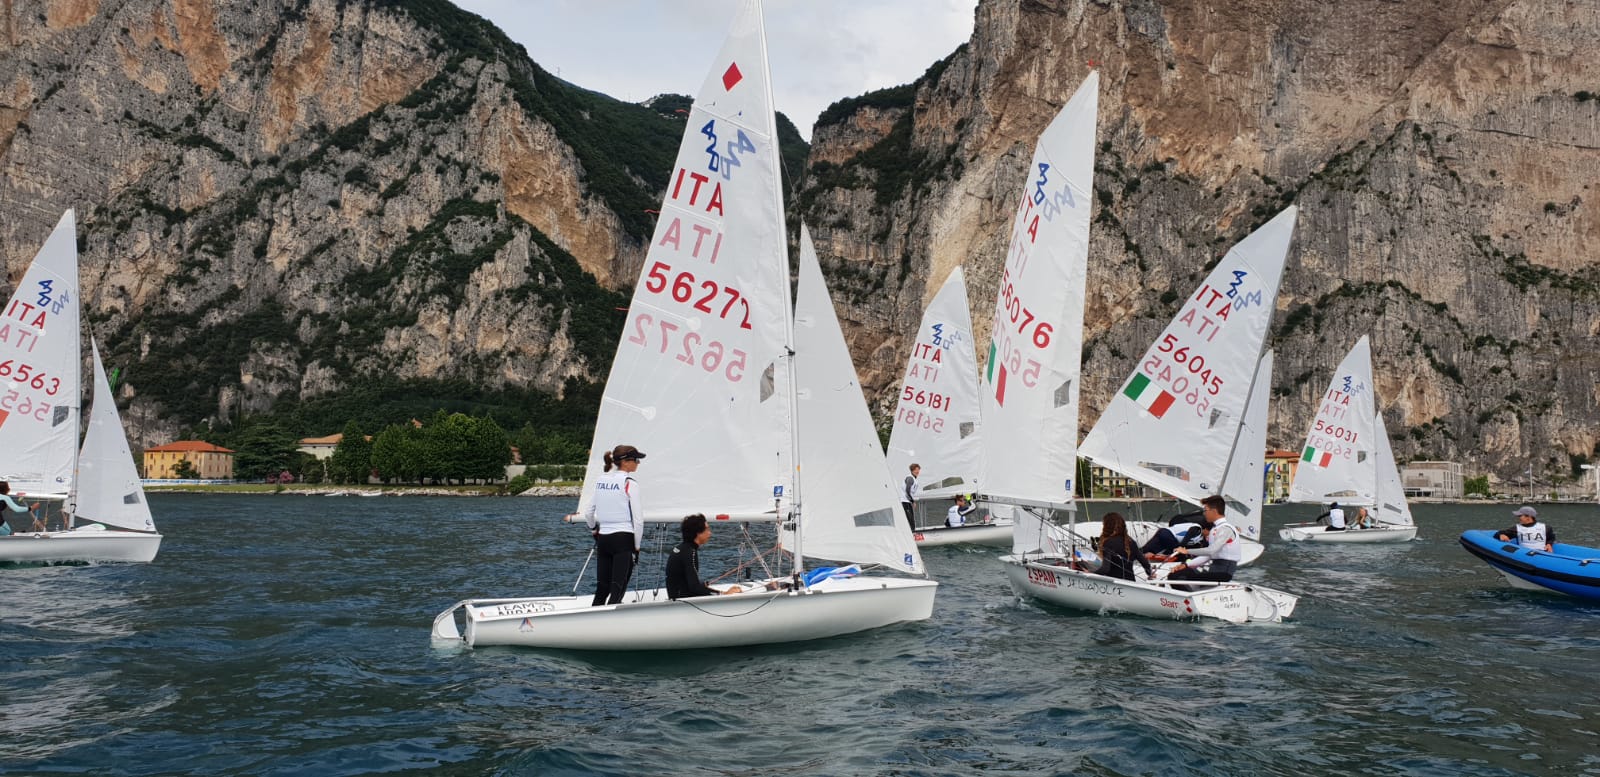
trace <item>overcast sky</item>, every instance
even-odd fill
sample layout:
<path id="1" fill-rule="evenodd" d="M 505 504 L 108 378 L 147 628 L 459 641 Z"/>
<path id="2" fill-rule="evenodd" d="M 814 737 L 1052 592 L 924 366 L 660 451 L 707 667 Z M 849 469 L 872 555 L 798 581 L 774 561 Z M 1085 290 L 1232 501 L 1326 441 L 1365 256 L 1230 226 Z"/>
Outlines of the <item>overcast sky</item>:
<path id="1" fill-rule="evenodd" d="M 457 5 L 489 19 L 527 49 L 533 60 L 571 83 L 636 103 L 661 93 L 693 94 L 699 87 L 725 35 L 738 0 L 455 0 Z M 912 81 L 971 37 L 976 0 L 766 0 L 764 8 L 776 108 L 790 117 L 808 139 L 816 116 L 833 101 Z"/>

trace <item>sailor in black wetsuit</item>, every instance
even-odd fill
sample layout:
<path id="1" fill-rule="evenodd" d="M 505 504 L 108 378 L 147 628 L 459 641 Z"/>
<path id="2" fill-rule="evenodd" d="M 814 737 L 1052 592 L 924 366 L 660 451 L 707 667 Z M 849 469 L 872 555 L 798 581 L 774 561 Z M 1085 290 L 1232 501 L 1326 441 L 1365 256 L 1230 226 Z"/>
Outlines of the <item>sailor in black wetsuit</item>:
<path id="1" fill-rule="evenodd" d="M 1160 528 L 1155 534 L 1140 550 L 1142 556 L 1149 560 L 1166 561 L 1178 547 L 1202 547 L 1206 545 L 1201 523 L 1192 522 L 1197 518 L 1201 518 L 1202 513 L 1186 513 L 1174 517 L 1167 527 Z"/>
<path id="2" fill-rule="evenodd" d="M 670 599 L 675 600 L 683 598 L 714 595 L 739 592 L 735 590 L 718 591 L 709 587 L 699 578 L 698 563 L 698 547 L 709 540 L 711 533 L 707 519 L 703 514 L 693 514 L 682 520 L 681 527 L 683 541 L 673 549 L 667 561 L 665 586 Z"/>

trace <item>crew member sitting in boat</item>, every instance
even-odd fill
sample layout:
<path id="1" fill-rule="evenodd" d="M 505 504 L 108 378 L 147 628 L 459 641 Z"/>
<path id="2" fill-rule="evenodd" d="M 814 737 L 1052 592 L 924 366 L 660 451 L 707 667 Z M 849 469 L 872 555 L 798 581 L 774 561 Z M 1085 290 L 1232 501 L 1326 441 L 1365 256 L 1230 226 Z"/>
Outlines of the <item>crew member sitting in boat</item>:
<path id="1" fill-rule="evenodd" d="M 1359 507 L 1354 521 L 1350 528 L 1355 529 L 1368 529 L 1375 528 L 1376 524 L 1366 507 Z"/>
<path id="2" fill-rule="evenodd" d="M 1327 526 L 1326 531 L 1346 531 L 1346 525 L 1344 511 L 1337 502 L 1332 502 L 1328 511 L 1318 516 L 1318 521 L 1327 520 Z"/>
<path id="3" fill-rule="evenodd" d="M 1178 547 L 1203 547 L 1207 544 L 1205 540 L 1205 528 L 1202 524 L 1190 521 L 1199 514 L 1185 513 L 1174 517 L 1168 526 L 1157 530 L 1154 536 L 1141 547 L 1140 551 L 1144 558 L 1151 561 L 1164 562 L 1171 560 L 1171 555 Z"/>
<path id="4" fill-rule="evenodd" d="M 1167 580 L 1189 580 L 1213 582 L 1229 582 L 1242 558 L 1242 546 L 1238 529 L 1226 520 L 1225 512 L 1226 502 L 1220 495 L 1210 495 L 1201 500 L 1204 519 L 1210 523 L 1209 544 L 1203 548 L 1178 548 L 1173 554 L 1182 562 L 1168 575 Z M 1192 561 L 1197 557 L 1207 559 L 1203 562 Z M 1185 590 L 1196 590 L 1192 585 Z"/>
<path id="5" fill-rule="evenodd" d="M 1512 514 L 1518 519 L 1518 525 L 1497 533 L 1496 538 L 1502 541 L 1510 541 L 1514 537 L 1520 546 L 1525 549 L 1552 552 L 1555 539 L 1554 530 L 1537 519 L 1537 510 L 1529 506 L 1522 506 Z"/>
<path id="6" fill-rule="evenodd" d="M 0 536 L 9 535 L 14 532 L 9 526 L 5 516 L 6 511 L 21 513 L 27 513 L 31 512 L 29 507 L 25 507 L 10 496 L 10 487 L 8 482 L 0 481 Z M 37 515 L 34 515 L 33 531 L 44 531 Z M 39 505 L 35 503 L 30 508 L 36 509 Z"/>
<path id="7" fill-rule="evenodd" d="M 1108 512 L 1102 519 L 1102 532 L 1097 549 L 1101 562 L 1097 568 L 1089 569 L 1083 562 L 1075 560 L 1071 562 L 1071 568 L 1125 580 L 1136 580 L 1134 569 L 1135 563 L 1143 567 L 1147 577 L 1153 574 L 1151 566 L 1141 553 L 1136 551 L 1136 545 L 1128 534 L 1124 517 L 1119 512 Z"/>
<path id="8" fill-rule="evenodd" d="M 978 510 L 966 494 L 959 494 L 954 497 L 956 503 L 948 509 L 945 523 L 946 527 L 957 527 L 964 526 L 968 521 L 968 517 Z"/>
<path id="9" fill-rule="evenodd" d="M 683 598 L 734 593 L 740 592 L 734 589 L 719 591 L 711 588 L 700 579 L 698 567 L 698 548 L 709 540 L 711 532 L 707 518 L 702 514 L 697 513 L 685 517 L 680 525 L 683 541 L 673 548 L 666 564 L 666 580 L 665 585 L 669 599 L 676 600 Z"/>

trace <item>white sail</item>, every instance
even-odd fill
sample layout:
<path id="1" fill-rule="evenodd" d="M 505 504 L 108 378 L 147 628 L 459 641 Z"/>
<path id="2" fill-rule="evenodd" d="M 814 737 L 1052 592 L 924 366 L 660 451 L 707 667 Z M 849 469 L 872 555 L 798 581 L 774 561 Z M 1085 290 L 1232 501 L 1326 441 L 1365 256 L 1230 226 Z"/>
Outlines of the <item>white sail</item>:
<path id="1" fill-rule="evenodd" d="M 920 464 L 923 488 L 958 488 L 963 491 L 976 491 L 980 464 L 979 391 L 974 340 L 963 269 L 956 267 L 925 310 L 900 389 L 887 455 L 889 472 L 900 480 L 907 476 L 911 463 Z"/>
<path id="2" fill-rule="evenodd" d="M 91 521 L 132 530 L 154 531 L 155 527 L 134 461 L 97 348 L 92 342 L 94 385 L 93 402 L 78 465 L 76 521 Z"/>
<path id="3" fill-rule="evenodd" d="M 579 511 L 589 503 L 603 453 L 620 444 L 631 444 L 648 454 L 639 474 L 649 518 L 670 519 L 697 512 L 713 515 L 754 515 L 773 509 L 773 486 L 790 482 L 791 396 L 780 359 L 786 355 L 789 306 L 786 242 L 781 205 L 779 162 L 759 6 L 743 3 L 729 35 L 695 101 L 602 398 Z"/>
<path id="4" fill-rule="evenodd" d="M 880 564 L 911 573 L 923 572 L 917 548 L 901 517 L 898 493 L 891 477 L 843 335 L 840 329 L 808 231 L 802 226 L 795 320 L 795 375 L 798 397 L 798 450 L 804 489 L 800 504 L 801 548 L 807 556 L 861 563 Z"/>
<path id="5" fill-rule="evenodd" d="M 1363 336 L 1342 361 L 1322 399 L 1308 435 L 1289 495 L 1290 502 L 1333 503 L 1373 506 L 1377 484 L 1375 402 L 1368 337 Z"/>
<path id="6" fill-rule="evenodd" d="M 13 491 L 30 495 L 67 494 L 71 487 L 79 430 L 80 378 L 78 267 L 74 212 L 66 211 L 16 287 L 0 321 L 0 452 L 0 480 L 8 481 Z"/>
<path id="7" fill-rule="evenodd" d="M 1229 519 L 1247 539 L 1260 541 L 1265 483 L 1265 452 L 1273 359 L 1273 352 L 1269 349 L 1258 362 L 1243 419 L 1222 484 L 1221 493 L 1226 500 Z"/>
<path id="8" fill-rule="evenodd" d="M 1083 442 L 1082 455 L 1101 465 L 1191 503 L 1218 492 L 1236 440 L 1273 312 L 1298 210 L 1291 206 L 1240 242 L 1226 254 L 1148 350 Z"/>
<path id="9" fill-rule="evenodd" d="M 1377 521 L 1384 524 L 1407 526 L 1415 524 L 1405 496 L 1397 465 L 1382 417 L 1382 412 L 1375 414 L 1375 432 L 1377 480 L 1377 505 L 1374 515 Z"/>
<path id="10" fill-rule="evenodd" d="M 982 402 L 984 466 L 980 479 L 985 495 L 1003 500 L 1046 505 L 1070 504 L 1072 498 L 1077 454 L 1078 406 L 1083 310 L 1092 197 L 1093 158 L 1096 130 L 1098 75 L 1092 72 L 1039 138 L 1016 215 L 1004 272 L 999 281 Z"/>

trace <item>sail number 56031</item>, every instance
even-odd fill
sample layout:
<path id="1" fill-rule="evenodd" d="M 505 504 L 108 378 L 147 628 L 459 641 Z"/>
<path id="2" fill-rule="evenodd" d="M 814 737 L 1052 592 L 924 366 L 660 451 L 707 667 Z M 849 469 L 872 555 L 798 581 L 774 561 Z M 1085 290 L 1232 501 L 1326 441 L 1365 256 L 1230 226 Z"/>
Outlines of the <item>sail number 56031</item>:
<path id="1" fill-rule="evenodd" d="M 668 321 L 657 321 L 649 313 L 639 313 L 633 319 L 633 332 L 628 338 L 629 343 L 649 348 L 653 341 L 659 343 L 659 354 L 671 353 L 678 362 L 697 367 L 709 373 L 721 372 L 730 382 L 740 382 L 745 374 L 747 363 L 747 354 L 739 349 L 728 349 L 719 341 L 706 341 L 696 332 L 682 332 L 679 324 Z M 653 328 L 659 337 L 651 337 Z"/>

